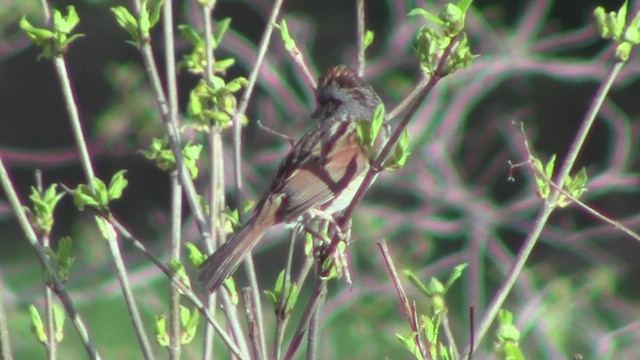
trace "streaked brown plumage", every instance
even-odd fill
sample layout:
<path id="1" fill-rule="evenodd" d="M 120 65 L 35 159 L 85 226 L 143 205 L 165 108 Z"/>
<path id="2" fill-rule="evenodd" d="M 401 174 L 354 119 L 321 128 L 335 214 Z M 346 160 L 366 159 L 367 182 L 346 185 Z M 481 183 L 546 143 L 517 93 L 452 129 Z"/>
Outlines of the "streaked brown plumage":
<path id="1" fill-rule="evenodd" d="M 267 230 L 273 225 L 298 221 L 310 211 L 320 211 L 329 215 L 340 213 L 350 204 L 370 165 L 368 156 L 357 140 L 356 120 L 371 119 L 376 108 L 382 102 L 373 89 L 352 71 L 343 65 L 330 70 L 320 78 L 316 94 L 318 107 L 312 116 L 319 120 L 319 124 L 302 137 L 288 152 L 275 174 L 270 186 L 256 206 L 250 219 L 224 244 L 211 255 L 202 265 L 198 279 L 207 291 L 214 293 L 257 244 Z"/>

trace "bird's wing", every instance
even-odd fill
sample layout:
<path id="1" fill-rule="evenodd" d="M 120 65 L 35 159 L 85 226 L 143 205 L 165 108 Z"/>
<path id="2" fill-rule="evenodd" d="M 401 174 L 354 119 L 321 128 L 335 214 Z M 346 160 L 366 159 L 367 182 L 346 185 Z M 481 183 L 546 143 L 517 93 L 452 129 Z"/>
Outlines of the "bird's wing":
<path id="1" fill-rule="evenodd" d="M 312 131 L 300 140 L 296 147 L 301 146 L 298 151 L 292 150 L 284 160 L 274 179 L 275 192 L 285 194 L 280 212 L 284 217 L 284 221 L 293 221 L 310 209 L 317 209 L 321 210 L 333 200 L 338 197 L 349 184 L 365 172 L 369 164 L 365 154 L 357 139 L 356 123 L 349 121 L 340 121 L 325 127 L 319 126 L 317 131 Z"/>

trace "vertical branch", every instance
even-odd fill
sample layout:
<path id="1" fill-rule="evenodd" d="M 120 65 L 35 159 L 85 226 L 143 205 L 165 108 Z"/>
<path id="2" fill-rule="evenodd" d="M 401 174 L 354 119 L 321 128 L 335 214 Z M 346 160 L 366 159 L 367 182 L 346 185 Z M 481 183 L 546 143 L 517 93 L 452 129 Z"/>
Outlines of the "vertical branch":
<path id="1" fill-rule="evenodd" d="M 3 279 L 2 273 L 0 268 L 0 358 L 7 360 L 13 360 L 13 356 L 10 341 L 8 326 L 8 320 L 5 308 L 4 301 L 4 289 L 6 289 Z"/>
<path id="2" fill-rule="evenodd" d="M 224 189 L 218 188 L 218 168 L 217 163 L 222 161 L 222 153 L 218 151 L 217 143 L 221 142 L 220 135 L 220 130 L 217 125 L 211 125 L 209 129 L 210 171 L 210 177 L 209 220 L 209 230 L 211 237 L 205 242 L 205 246 L 209 254 L 213 252 L 219 245 L 219 241 L 216 228 L 218 222 L 220 209 L 219 204 L 221 193 Z M 206 58 L 204 80 L 210 85 L 213 77 L 213 63 L 212 26 L 211 19 L 215 1 L 212 1 L 202 6 L 203 30 L 205 41 L 205 54 Z M 206 324 L 205 329 L 203 345 L 203 359 L 213 359 L 213 350 L 214 332 L 211 324 Z M 217 299 L 216 294 L 208 294 L 208 308 L 211 313 L 215 315 Z"/>
<path id="3" fill-rule="evenodd" d="M 53 360 L 57 359 L 57 343 L 54 334 L 56 333 L 55 328 L 52 293 L 51 289 L 48 287 L 46 273 L 44 273 L 43 284 L 44 297 L 46 317 L 47 335 L 47 340 L 46 347 L 48 355 L 48 359 Z M 35 174 L 36 188 L 42 199 L 44 193 L 42 181 L 42 174 L 40 170 L 36 170 Z M 42 234 L 40 242 L 44 248 L 50 247 L 50 239 L 49 234 Z"/>
<path id="4" fill-rule="evenodd" d="M 181 236 L 180 232 L 181 228 L 182 187 L 181 187 L 177 172 L 175 170 L 171 172 L 171 236 L 171 245 L 170 256 L 171 260 L 178 260 L 181 256 Z M 181 322 L 180 299 L 180 291 L 177 285 L 171 281 L 170 300 L 169 329 L 169 335 L 170 339 L 169 350 L 170 359 L 179 359 L 181 354 Z M 178 278 L 178 274 L 173 274 L 171 277 Z"/>
<path id="5" fill-rule="evenodd" d="M 266 360 L 262 353 L 256 353 L 255 350 L 262 348 L 260 344 L 260 339 L 258 336 L 258 329 L 256 321 L 257 311 L 256 307 L 256 303 L 253 298 L 253 293 L 250 288 L 246 287 L 242 289 L 242 291 L 247 319 L 248 327 L 249 334 L 248 335 L 251 342 L 252 348 L 254 350 L 253 357 L 257 360 Z"/>
<path id="6" fill-rule="evenodd" d="M 416 347 L 420 352 L 423 359 L 429 359 L 427 350 L 420 336 L 421 331 L 418 322 L 417 311 L 415 307 L 415 301 L 410 303 L 401 282 L 388 248 L 384 240 L 379 240 L 377 243 L 382 255 L 391 278 L 394 284 L 402 308 L 414 334 L 414 339 Z"/>
<path id="7" fill-rule="evenodd" d="M 314 316 L 316 309 L 326 295 L 327 289 L 327 281 L 322 279 L 319 272 L 316 277 L 316 283 L 313 292 L 302 317 L 295 332 L 294 336 L 285 355 L 284 359 L 292 359 L 295 355 L 308 329 L 312 317 Z"/>
<path id="8" fill-rule="evenodd" d="M 362 77 L 364 72 L 365 62 L 365 48 L 364 44 L 365 32 L 365 17 L 364 0 L 356 0 L 357 26 L 357 64 L 356 69 L 358 76 Z"/>
<path id="9" fill-rule="evenodd" d="M 284 333 L 289 317 L 286 310 L 287 296 L 282 295 L 276 309 L 276 320 L 273 351 L 272 359 L 281 359 L 282 344 Z M 297 231 L 293 228 L 290 233 L 289 246 L 287 261 L 285 268 L 283 285 L 282 294 L 289 294 L 290 289 L 291 269 Z"/>
<path id="10" fill-rule="evenodd" d="M 233 115 L 233 155 L 234 183 L 236 199 L 236 207 L 238 211 L 240 220 L 244 221 L 244 211 L 242 191 L 241 148 L 241 123 L 247 108 L 262 64 L 264 59 L 273 30 L 273 27 L 282 5 L 283 0 L 275 0 L 259 45 L 256 60 L 249 77 L 247 86 L 240 101 L 237 112 Z M 265 359 L 267 354 L 266 345 L 266 339 L 263 322 L 262 307 L 260 299 L 260 290 L 258 284 L 253 260 L 250 254 L 245 261 L 245 270 L 248 276 L 249 285 L 253 293 L 252 298 L 255 301 L 257 334 L 260 346 L 260 352 Z"/>
<path id="11" fill-rule="evenodd" d="M 167 90 L 169 102 L 169 113 L 170 121 L 177 127 L 179 126 L 178 107 L 178 96 L 175 61 L 173 12 L 172 9 L 173 1 L 169 0 L 165 0 L 162 11 L 163 31 L 165 46 L 165 74 L 167 81 Z M 171 201 L 170 240 L 171 244 L 170 257 L 170 261 L 175 260 L 179 260 L 181 256 L 181 239 L 182 195 L 182 187 L 180 183 L 178 171 L 174 170 L 170 174 Z M 169 313 L 169 358 L 173 360 L 179 359 L 181 355 L 181 322 L 180 299 L 180 291 L 177 285 L 171 281 Z M 177 278 L 177 273 L 171 277 Z"/>
<path id="12" fill-rule="evenodd" d="M 309 331 L 307 353 L 307 360 L 313 360 L 317 359 L 318 344 L 320 337 L 320 326 L 322 311 L 324 308 L 326 297 L 326 291 L 319 300 L 309 325 Z"/>

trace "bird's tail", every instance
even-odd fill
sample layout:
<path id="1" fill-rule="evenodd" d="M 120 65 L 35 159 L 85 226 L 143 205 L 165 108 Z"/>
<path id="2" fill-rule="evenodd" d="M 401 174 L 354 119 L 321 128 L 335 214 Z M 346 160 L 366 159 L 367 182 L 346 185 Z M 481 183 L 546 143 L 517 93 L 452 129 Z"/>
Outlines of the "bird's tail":
<path id="1" fill-rule="evenodd" d="M 258 223 L 255 216 L 254 216 L 235 234 L 225 243 L 212 253 L 201 266 L 198 280 L 209 293 L 215 292 L 221 285 L 237 268 L 250 252 L 257 244 L 268 228 Z"/>

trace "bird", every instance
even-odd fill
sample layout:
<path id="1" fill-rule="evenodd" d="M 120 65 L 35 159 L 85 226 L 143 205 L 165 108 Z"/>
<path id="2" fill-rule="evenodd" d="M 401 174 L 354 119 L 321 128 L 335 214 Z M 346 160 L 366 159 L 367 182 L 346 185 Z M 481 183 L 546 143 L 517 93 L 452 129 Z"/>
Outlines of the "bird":
<path id="1" fill-rule="evenodd" d="M 239 230 L 209 256 L 201 265 L 198 280 L 207 292 L 214 293 L 237 268 L 259 242 L 267 230 L 276 224 L 301 222 L 304 217 L 340 215 L 352 202 L 371 165 L 371 157 L 357 136 L 357 121 L 371 120 L 377 107 L 383 102 L 372 87 L 348 67 L 341 65 L 330 69 L 319 78 L 315 94 L 317 107 L 310 117 L 319 122 L 295 143 L 285 156 L 274 174 L 270 186 L 264 193 L 249 218 Z"/>

